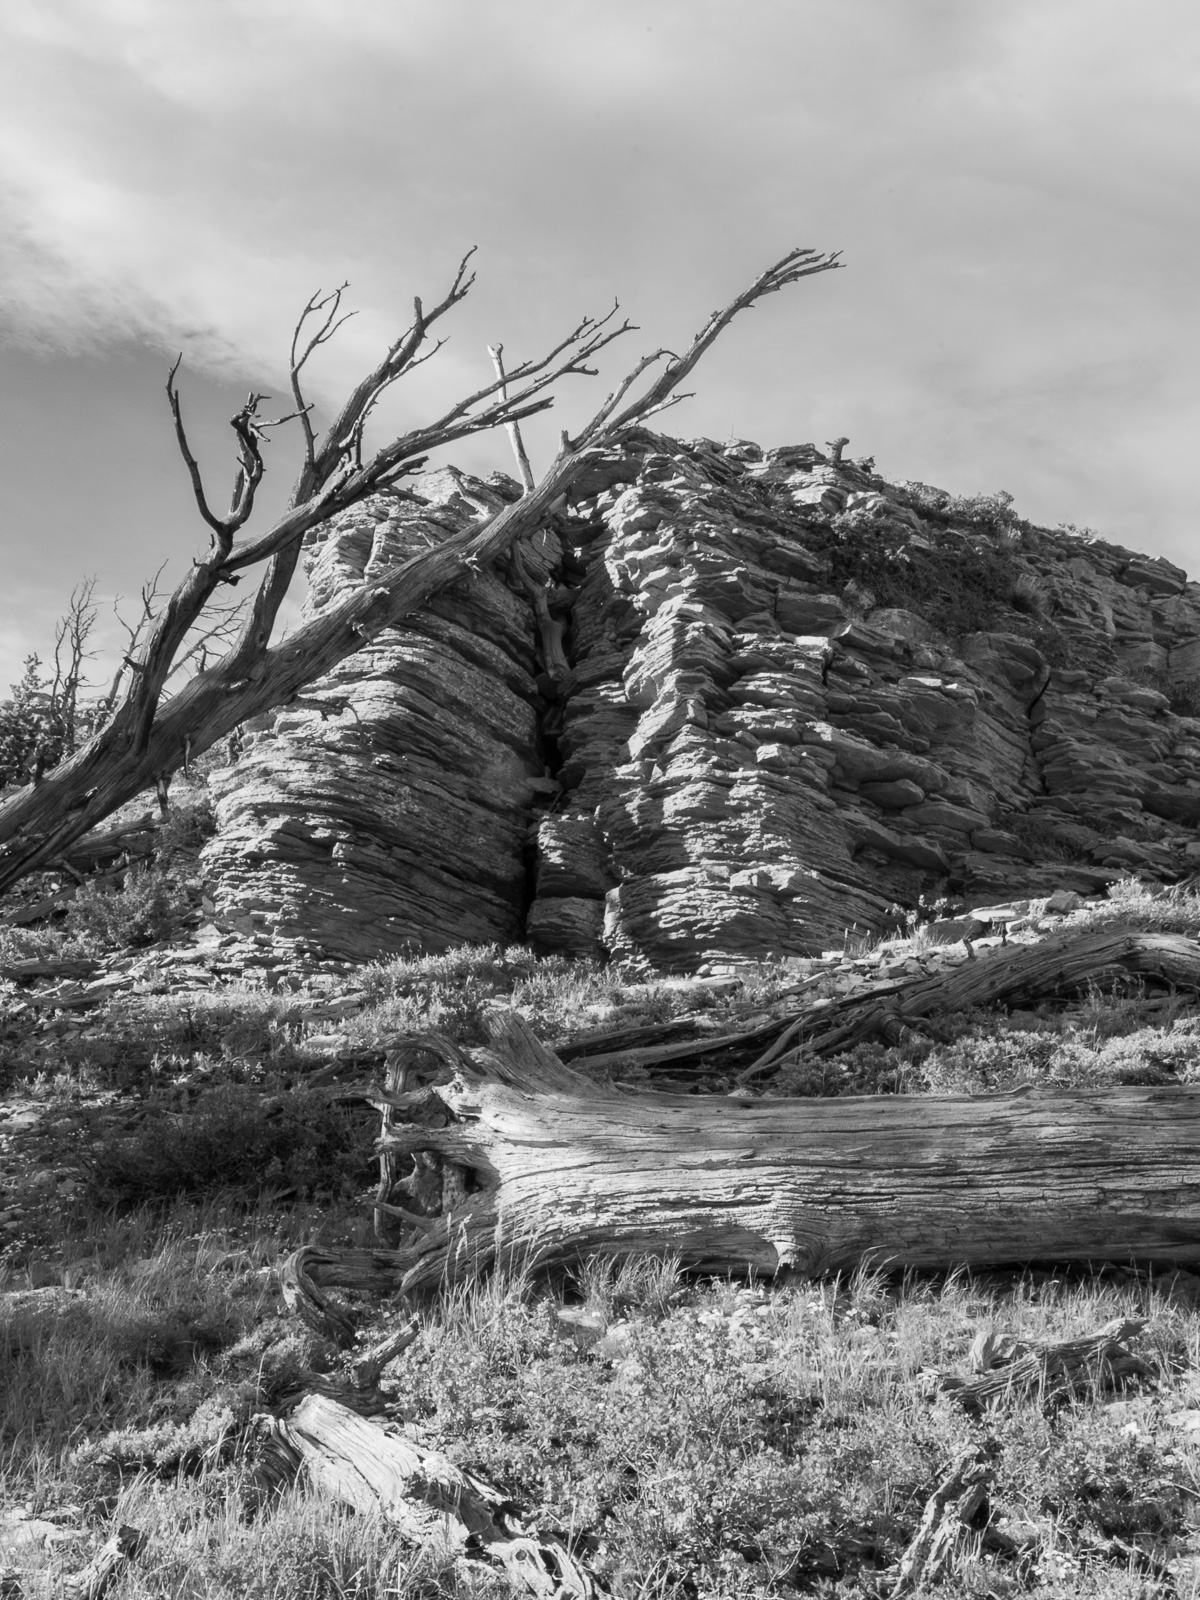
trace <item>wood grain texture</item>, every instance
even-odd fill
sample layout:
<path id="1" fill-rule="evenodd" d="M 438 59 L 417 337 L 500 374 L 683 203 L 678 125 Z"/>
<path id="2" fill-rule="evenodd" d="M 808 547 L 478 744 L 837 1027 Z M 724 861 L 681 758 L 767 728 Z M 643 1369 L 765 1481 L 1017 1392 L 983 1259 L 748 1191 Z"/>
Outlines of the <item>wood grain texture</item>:
<path id="1" fill-rule="evenodd" d="M 616 1256 L 677 1254 L 690 1270 L 819 1275 L 866 1265 L 936 1269 L 1070 1261 L 1196 1264 L 1200 1259 L 1200 1086 L 1147 1086 L 974 1096 L 887 1096 L 778 1100 L 615 1091 L 558 1065 L 516 1012 L 495 1012 L 491 1019 L 492 1045 L 473 1065 L 458 1051 L 455 1076 L 427 1093 L 445 1106 L 445 1120 L 390 1125 L 379 1148 L 397 1155 L 428 1154 L 458 1175 L 440 1217 L 422 1219 L 392 1251 L 298 1252 L 288 1267 L 297 1302 L 319 1317 L 322 1285 L 421 1292 L 500 1263 L 546 1265 L 601 1251 Z"/>

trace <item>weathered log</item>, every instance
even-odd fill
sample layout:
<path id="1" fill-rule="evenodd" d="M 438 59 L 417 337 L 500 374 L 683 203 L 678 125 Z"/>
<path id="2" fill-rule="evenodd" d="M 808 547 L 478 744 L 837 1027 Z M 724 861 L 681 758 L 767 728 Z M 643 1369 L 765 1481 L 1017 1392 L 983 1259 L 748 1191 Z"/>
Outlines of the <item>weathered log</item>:
<path id="1" fill-rule="evenodd" d="M 75 1600 L 100 1600 L 128 1564 L 140 1555 L 146 1544 L 145 1536 L 133 1527 L 122 1524 L 97 1552 L 85 1568 L 64 1581 L 65 1592 Z"/>
<path id="2" fill-rule="evenodd" d="M 100 962 L 86 958 L 72 959 L 35 958 L 0 964 L 0 977 L 6 981 L 21 983 L 43 978 L 72 979 L 87 979 L 100 970 Z"/>
<path id="3" fill-rule="evenodd" d="M 1183 935 L 1107 929 L 1064 933 L 1032 945 L 1008 945 L 947 971 L 873 985 L 836 1000 L 810 1000 L 794 1014 L 746 1028 L 678 1040 L 679 1020 L 637 1031 L 636 1040 L 603 1035 L 565 1047 L 563 1056 L 585 1070 L 678 1068 L 703 1060 L 741 1067 L 740 1082 L 769 1077 L 797 1053 L 832 1055 L 871 1038 L 895 1034 L 905 1025 L 933 1015 L 1000 1003 L 1022 1005 L 1111 983 L 1118 975 L 1147 977 L 1186 992 L 1200 992 L 1200 943 Z"/>
<path id="4" fill-rule="evenodd" d="M 1143 1330 L 1144 1322 L 1134 1319 L 1115 1319 L 1092 1335 L 1048 1344 L 1026 1343 L 1009 1336 L 984 1333 L 974 1341 L 969 1359 L 974 1375 L 965 1378 L 955 1374 L 942 1374 L 937 1387 L 957 1400 L 969 1411 L 979 1411 L 996 1398 L 1038 1390 L 1044 1402 L 1054 1402 L 1085 1386 L 1100 1387 L 1107 1383 L 1145 1373 L 1145 1363 L 1127 1349 L 1128 1342 Z"/>
<path id="5" fill-rule="evenodd" d="M 502 1492 L 396 1427 L 368 1421 L 324 1395 L 308 1395 L 288 1420 L 276 1425 L 286 1451 L 300 1459 L 314 1488 L 360 1512 L 380 1514 L 417 1546 L 447 1533 L 465 1554 L 472 1551 L 503 1568 L 526 1591 L 545 1600 L 588 1600 L 598 1592 L 595 1582 L 559 1539 L 527 1531 Z"/>
<path id="6" fill-rule="evenodd" d="M 1077 992 L 1092 983 L 1102 988 L 1120 974 L 1147 977 L 1184 991 L 1200 991 L 1200 943 L 1183 935 L 1106 929 L 1066 934 L 1026 946 L 1006 947 L 985 960 L 963 963 L 953 970 L 848 999 L 835 1007 L 811 1010 L 796 1038 L 809 1053 L 832 1054 L 925 1017 L 1004 1002 L 1021 1007 L 1054 995 Z"/>
<path id="7" fill-rule="evenodd" d="M 689 1269 L 721 1273 L 830 1273 L 864 1264 L 935 1269 L 1056 1261 L 1200 1263 L 1200 1085 L 971 1096 L 889 1096 L 783 1100 L 620 1092 L 559 1064 L 514 1011 L 495 1011 L 490 1017 L 491 1048 L 471 1058 L 445 1045 L 439 1082 L 418 1097 L 423 1121 L 393 1124 L 380 1141 L 381 1149 L 441 1163 L 444 1179 L 441 1215 L 422 1218 L 394 1250 L 296 1254 L 289 1271 L 297 1307 L 318 1324 L 327 1311 L 320 1285 L 417 1292 L 502 1262 L 551 1264 L 602 1251 L 615 1256 L 677 1254 Z"/>
<path id="8" fill-rule="evenodd" d="M 976 1447 L 964 1452 L 927 1501 L 918 1529 L 900 1561 L 891 1595 L 897 1597 L 910 1593 L 920 1585 L 934 1582 L 945 1572 L 974 1520 L 986 1502 L 988 1486 L 995 1472 Z"/>
<path id="9" fill-rule="evenodd" d="M 70 867 L 91 868 L 107 864 L 124 855 L 146 856 L 152 853 L 155 833 L 153 812 L 146 812 L 138 818 L 103 829 L 97 828 L 80 838 L 63 853 L 61 861 Z"/>

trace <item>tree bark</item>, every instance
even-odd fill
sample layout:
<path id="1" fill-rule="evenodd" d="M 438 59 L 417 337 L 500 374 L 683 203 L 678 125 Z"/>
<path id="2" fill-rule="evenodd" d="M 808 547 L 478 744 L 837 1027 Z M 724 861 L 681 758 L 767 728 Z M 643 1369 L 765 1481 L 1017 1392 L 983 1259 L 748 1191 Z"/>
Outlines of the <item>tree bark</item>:
<path id="1" fill-rule="evenodd" d="M 395 1250 L 296 1254 L 289 1274 L 292 1303 L 320 1327 L 329 1308 L 320 1284 L 419 1292 L 500 1264 L 546 1266 L 597 1252 L 620 1256 L 677 1254 L 686 1268 L 717 1273 L 820 1275 L 864 1265 L 934 1269 L 1071 1261 L 1200 1263 L 1200 1085 L 975 1096 L 889 1096 L 786 1100 L 617 1092 L 561 1065 L 514 1011 L 491 1014 L 491 1047 L 471 1059 L 448 1042 L 426 1035 L 423 1047 L 440 1057 L 442 1082 L 402 1096 L 374 1090 L 372 1100 L 399 1114 L 379 1142 L 382 1150 L 441 1164 L 442 1204 L 430 1204 Z"/>

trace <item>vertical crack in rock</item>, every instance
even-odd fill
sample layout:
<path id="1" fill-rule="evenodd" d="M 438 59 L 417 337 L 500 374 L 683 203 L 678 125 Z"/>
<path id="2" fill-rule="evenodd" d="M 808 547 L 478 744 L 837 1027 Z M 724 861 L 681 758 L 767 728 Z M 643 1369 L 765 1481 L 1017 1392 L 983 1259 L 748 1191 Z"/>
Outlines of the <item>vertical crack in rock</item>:
<path id="1" fill-rule="evenodd" d="M 959 499 L 917 483 L 888 484 L 872 467 L 804 445 L 773 451 L 642 434 L 593 463 L 565 511 L 498 570 L 469 577 L 250 732 L 244 757 L 216 780 L 220 833 L 207 854 L 220 908 L 347 956 L 525 937 L 546 953 L 609 953 L 672 969 L 821 950 L 851 931 L 880 932 L 917 903 L 1097 891 L 1130 869 L 1169 880 L 1200 865 L 1200 588 L 1172 565 L 1095 540 L 1020 524 L 1002 497 Z M 312 609 L 328 604 L 341 588 L 495 507 L 516 487 L 447 471 L 421 481 L 426 506 L 381 498 L 324 528 L 308 552 Z"/>

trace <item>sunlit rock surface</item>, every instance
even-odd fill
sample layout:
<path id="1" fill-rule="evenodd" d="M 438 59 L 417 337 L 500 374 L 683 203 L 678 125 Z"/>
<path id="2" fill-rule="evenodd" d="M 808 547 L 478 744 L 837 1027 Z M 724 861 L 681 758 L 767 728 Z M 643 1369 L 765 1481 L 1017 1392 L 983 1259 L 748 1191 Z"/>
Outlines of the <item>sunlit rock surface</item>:
<path id="1" fill-rule="evenodd" d="M 248 736 L 245 755 L 219 779 L 219 836 L 207 855 L 219 908 L 348 956 L 528 937 L 540 950 L 621 955 L 669 968 L 823 949 L 853 930 L 879 932 L 920 902 L 965 904 L 1065 890 L 1093 894 L 1130 870 L 1168 880 L 1200 868 L 1200 720 L 1182 713 L 1200 709 L 1200 588 L 1170 564 L 1098 541 L 1021 524 L 1001 498 L 958 501 L 920 484 L 889 485 L 870 468 L 806 446 L 774 451 L 643 436 L 595 464 L 551 529 L 524 546 L 520 565 L 468 577 L 404 629 L 390 630 Z M 500 505 L 497 489 L 448 471 L 420 483 L 429 505 L 377 500 L 329 526 L 309 549 L 311 606 Z M 531 600 L 532 583 L 566 650 L 565 676 Z"/>

